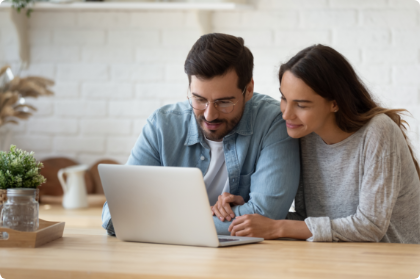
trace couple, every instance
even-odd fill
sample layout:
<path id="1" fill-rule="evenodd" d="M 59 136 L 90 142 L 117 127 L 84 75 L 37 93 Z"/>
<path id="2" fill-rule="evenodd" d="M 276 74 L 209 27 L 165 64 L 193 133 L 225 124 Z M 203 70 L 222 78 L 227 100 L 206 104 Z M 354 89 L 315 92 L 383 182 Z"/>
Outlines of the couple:
<path id="1" fill-rule="evenodd" d="M 375 103 L 349 63 L 341 54 L 329 47 L 318 45 L 304 49 L 280 67 L 279 75 L 281 103 L 265 95 L 254 93 L 253 56 L 240 37 L 214 33 L 202 36 L 193 46 L 186 59 L 185 68 L 189 80 L 188 101 L 162 107 L 150 116 L 128 160 L 127 165 L 197 167 L 202 171 L 218 234 L 230 234 L 236 236 L 253 236 L 271 239 L 285 237 L 315 241 L 352 241 L 410 243 L 420 243 L 420 195 L 419 166 L 407 141 L 403 120 L 399 116 L 404 110 L 385 109 Z M 110 235 L 115 235 L 108 207 L 105 202 L 102 216 L 103 226 Z M 294 199 L 296 212 L 288 212 Z M 178 218 L 189 218 L 187 212 Z"/>

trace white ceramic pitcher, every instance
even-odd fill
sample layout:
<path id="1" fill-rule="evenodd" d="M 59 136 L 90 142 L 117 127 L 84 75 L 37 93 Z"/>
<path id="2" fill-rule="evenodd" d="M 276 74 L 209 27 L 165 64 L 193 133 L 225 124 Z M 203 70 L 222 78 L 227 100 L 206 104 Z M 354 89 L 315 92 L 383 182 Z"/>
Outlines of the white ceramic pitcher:
<path id="1" fill-rule="evenodd" d="M 85 165 L 78 165 L 58 170 L 58 177 L 64 192 L 63 201 L 63 207 L 67 209 L 83 208 L 88 207 L 87 194 L 86 186 L 84 177 L 85 171 L 89 168 Z M 67 183 L 64 179 L 63 174 L 66 174 L 67 178 Z"/>

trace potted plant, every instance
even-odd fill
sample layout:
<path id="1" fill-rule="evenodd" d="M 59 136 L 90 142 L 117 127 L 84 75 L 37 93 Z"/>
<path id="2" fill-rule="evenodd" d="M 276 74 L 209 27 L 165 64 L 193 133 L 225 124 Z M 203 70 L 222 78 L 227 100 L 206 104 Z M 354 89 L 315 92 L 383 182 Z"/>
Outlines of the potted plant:
<path id="1" fill-rule="evenodd" d="M 47 180 L 40 174 L 40 170 L 43 166 L 42 162 L 37 162 L 33 152 L 27 152 L 16 148 L 16 145 L 11 145 L 9 152 L 0 151 L 0 210 L 7 197 L 7 189 L 19 188 L 34 189 L 36 190 L 36 200 L 38 201 L 39 192 L 38 187 Z"/>

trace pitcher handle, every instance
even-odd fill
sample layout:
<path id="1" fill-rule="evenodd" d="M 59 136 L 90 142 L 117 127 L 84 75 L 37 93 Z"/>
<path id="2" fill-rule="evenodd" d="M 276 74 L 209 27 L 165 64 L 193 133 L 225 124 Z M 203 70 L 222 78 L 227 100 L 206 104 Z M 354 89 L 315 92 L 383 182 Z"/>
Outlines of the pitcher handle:
<path id="1" fill-rule="evenodd" d="M 63 189 L 64 195 L 68 190 L 68 188 L 63 175 L 65 171 L 64 169 L 60 169 L 58 172 L 58 178 Z"/>

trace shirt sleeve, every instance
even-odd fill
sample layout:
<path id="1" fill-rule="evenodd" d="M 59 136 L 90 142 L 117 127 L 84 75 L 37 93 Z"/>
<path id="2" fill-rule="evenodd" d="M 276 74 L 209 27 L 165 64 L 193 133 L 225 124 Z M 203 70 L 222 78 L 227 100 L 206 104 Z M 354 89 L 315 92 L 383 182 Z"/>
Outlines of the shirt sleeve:
<path id="1" fill-rule="evenodd" d="M 374 160 L 366 167 L 360 188 L 359 203 L 355 214 L 349 216 L 344 218 L 331 219 L 328 217 L 311 217 L 304 219 L 313 236 L 306 240 L 311 241 L 322 241 L 326 242 L 337 241 L 364 242 L 379 242 L 384 236 L 388 228 L 390 221 L 392 212 L 400 191 L 401 172 L 400 161 L 398 154 L 390 154 L 392 155 L 380 157 Z"/>
<path id="2" fill-rule="evenodd" d="M 159 138 L 157 129 L 154 124 L 155 120 L 155 115 L 152 115 L 147 121 L 146 125 L 145 125 L 141 134 L 132 150 L 126 165 L 138 165 L 157 166 L 161 166 L 162 164 L 160 159 L 159 144 L 160 139 Z"/>
<path id="3" fill-rule="evenodd" d="M 256 168 L 250 179 L 250 199 L 243 205 L 231 207 L 237 217 L 247 214 L 259 214 L 272 219 L 285 219 L 296 194 L 299 182 L 300 172 L 300 165 L 299 144 L 297 139 L 290 138 L 287 133 L 285 122 L 280 115 L 273 123 L 263 139 L 262 148 L 256 163 Z M 215 217 L 214 220 L 218 234 L 229 235 L 228 228 L 231 222 L 222 222 Z"/>
<path id="4" fill-rule="evenodd" d="M 116 236 L 115 231 L 113 226 L 109 209 L 107 202 L 105 202 L 102 212 L 102 227 L 106 230 L 108 235 L 112 236 Z"/>
<path id="5" fill-rule="evenodd" d="M 158 138 L 156 129 L 153 124 L 154 122 L 154 115 L 148 119 L 146 124 L 143 129 L 142 133 L 136 143 L 126 164 L 127 165 L 140 165 L 157 166 L 161 166 L 160 156 L 158 150 Z M 104 203 L 102 214 L 102 227 L 107 230 L 108 235 L 115 236 L 115 231 L 112 222 L 111 216 L 107 202 Z"/>

